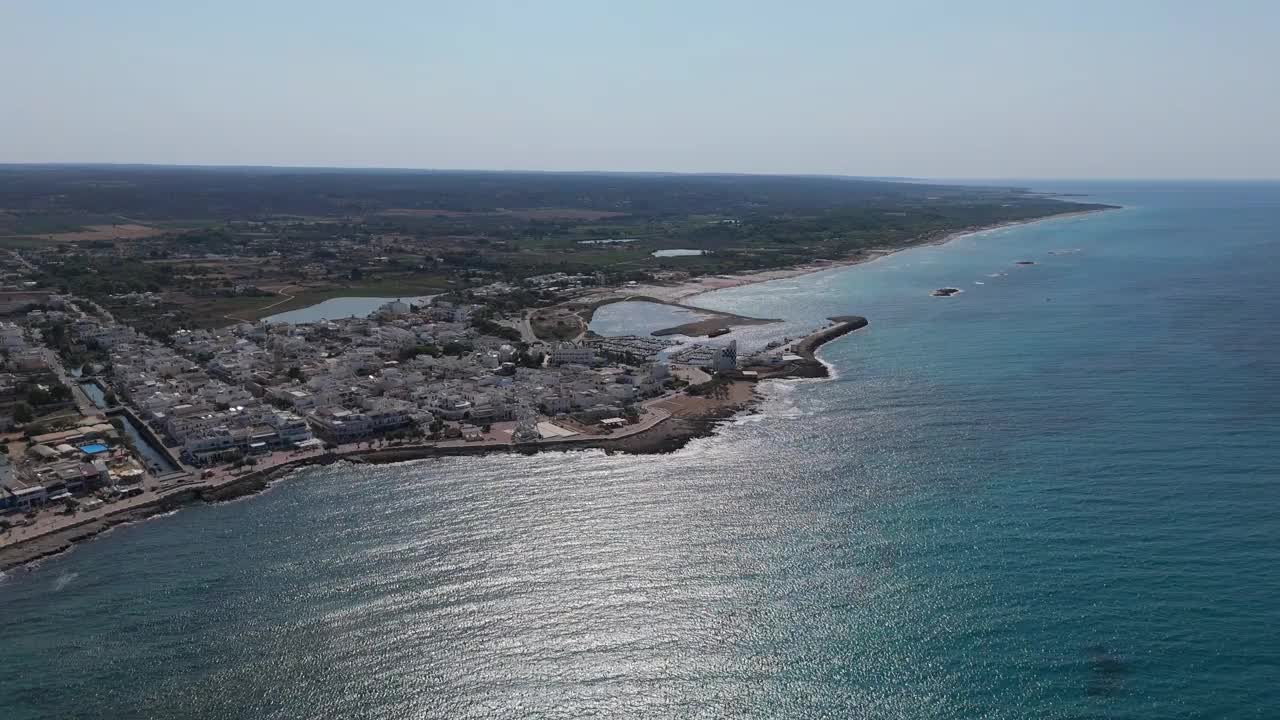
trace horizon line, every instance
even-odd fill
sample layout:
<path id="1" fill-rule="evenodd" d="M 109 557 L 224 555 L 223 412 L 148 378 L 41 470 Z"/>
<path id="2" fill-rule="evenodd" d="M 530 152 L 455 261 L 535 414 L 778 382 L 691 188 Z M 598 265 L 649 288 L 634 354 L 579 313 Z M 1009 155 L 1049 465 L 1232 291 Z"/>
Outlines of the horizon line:
<path id="1" fill-rule="evenodd" d="M 1003 181 L 1180 182 L 1280 182 L 1280 176 L 1181 176 L 1175 177 L 1052 175 L 1018 176 L 986 175 L 925 176 L 921 175 L 864 175 L 824 172 L 791 172 L 688 170 L 648 170 L 489 168 L 383 166 L 375 165 L 302 165 L 280 164 L 129 162 L 119 161 L 0 161 L 0 168 L 19 167 L 76 168 L 159 168 L 225 170 L 283 170 L 393 172 L 414 173 L 482 173 L 505 174 L 628 175 L 754 177 L 831 178 L 892 182 L 931 181 L 957 182 L 970 181 L 990 182 Z"/>

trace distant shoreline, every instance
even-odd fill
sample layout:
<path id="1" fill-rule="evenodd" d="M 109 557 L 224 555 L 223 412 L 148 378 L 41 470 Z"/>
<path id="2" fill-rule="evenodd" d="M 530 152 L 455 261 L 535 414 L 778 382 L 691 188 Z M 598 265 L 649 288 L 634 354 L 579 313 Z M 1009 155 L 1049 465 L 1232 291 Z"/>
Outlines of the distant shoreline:
<path id="1" fill-rule="evenodd" d="M 1077 210 L 1031 218 L 963 228 L 948 232 L 938 237 L 911 242 L 897 246 L 870 249 L 861 255 L 844 259 L 819 261 L 791 267 L 747 272 L 742 274 L 709 276 L 668 285 L 649 284 L 601 291 L 588 298 L 597 304 L 619 301 L 610 299 L 620 296 L 644 296 L 648 299 L 675 305 L 679 305 L 695 297 L 711 292 L 777 280 L 794 278 L 819 272 L 864 264 L 910 249 L 943 245 L 959 238 L 1008 228 L 1123 209 L 1120 205 Z M 693 305 L 699 311 L 711 310 Z"/>

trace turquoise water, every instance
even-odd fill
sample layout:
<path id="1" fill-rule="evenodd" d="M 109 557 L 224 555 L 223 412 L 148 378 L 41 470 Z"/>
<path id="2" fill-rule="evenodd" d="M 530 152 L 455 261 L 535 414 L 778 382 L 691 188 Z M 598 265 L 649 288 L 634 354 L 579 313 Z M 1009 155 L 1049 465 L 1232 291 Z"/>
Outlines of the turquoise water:
<path id="1" fill-rule="evenodd" d="M 1044 186 L 1125 204 L 1126 210 L 993 232 L 847 269 L 700 296 L 697 303 L 810 327 L 815 317 L 857 311 L 873 324 L 822 349 L 837 379 L 773 384 L 760 414 L 741 418 L 672 455 L 637 457 L 582 453 L 452 459 L 376 467 L 336 466 L 302 472 L 262 495 L 227 505 L 198 507 L 125 528 L 0 582 L 0 707 L 5 718 L 419 718 L 1269 718 L 1280 703 L 1280 449 L 1279 323 L 1280 185 L 1063 185 Z M 966 290 L 954 299 L 928 297 L 942 285 Z"/>

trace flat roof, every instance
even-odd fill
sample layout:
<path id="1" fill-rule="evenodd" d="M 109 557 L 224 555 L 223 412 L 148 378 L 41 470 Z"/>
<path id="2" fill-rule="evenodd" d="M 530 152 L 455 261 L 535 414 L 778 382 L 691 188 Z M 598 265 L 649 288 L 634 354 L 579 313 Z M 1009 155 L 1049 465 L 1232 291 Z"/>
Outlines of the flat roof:
<path id="1" fill-rule="evenodd" d="M 546 421 L 537 423 L 537 430 L 542 438 L 565 437 L 569 437 L 579 434 L 575 432 Z"/>
<path id="2" fill-rule="evenodd" d="M 68 430 L 38 435 L 31 437 L 32 442 L 39 444 L 46 444 L 82 435 L 84 431 L 80 429 Z"/>
<path id="3" fill-rule="evenodd" d="M 108 448 L 106 445 L 99 443 L 90 444 L 81 446 L 78 448 L 83 452 L 90 455 L 106 452 Z"/>

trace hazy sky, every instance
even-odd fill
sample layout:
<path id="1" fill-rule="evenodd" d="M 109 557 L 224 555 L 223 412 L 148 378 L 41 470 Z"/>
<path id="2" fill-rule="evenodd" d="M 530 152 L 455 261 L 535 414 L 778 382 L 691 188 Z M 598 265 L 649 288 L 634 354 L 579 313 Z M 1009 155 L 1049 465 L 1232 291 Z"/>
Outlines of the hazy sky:
<path id="1" fill-rule="evenodd" d="M 0 162 L 118 162 L 517 169 L 581 169 L 821 173 L 943 177 L 1280 177 L 1280 1 L 1208 0 L 1009 1 L 697 0 L 387 1 L 0 0 Z"/>

